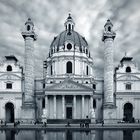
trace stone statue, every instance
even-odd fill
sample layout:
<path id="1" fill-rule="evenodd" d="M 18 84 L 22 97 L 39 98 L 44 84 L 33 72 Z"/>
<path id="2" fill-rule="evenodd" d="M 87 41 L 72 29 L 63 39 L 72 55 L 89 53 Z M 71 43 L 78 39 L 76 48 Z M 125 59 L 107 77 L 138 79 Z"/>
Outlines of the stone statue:
<path id="1" fill-rule="evenodd" d="M 93 107 L 90 111 L 90 114 L 91 118 L 95 118 L 95 109 Z"/>

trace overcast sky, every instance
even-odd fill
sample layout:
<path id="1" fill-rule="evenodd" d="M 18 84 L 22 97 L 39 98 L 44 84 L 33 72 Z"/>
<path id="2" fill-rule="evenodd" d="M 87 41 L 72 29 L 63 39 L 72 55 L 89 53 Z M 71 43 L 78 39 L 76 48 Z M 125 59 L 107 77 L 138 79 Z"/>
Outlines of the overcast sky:
<path id="1" fill-rule="evenodd" d="M 35 30 L 38 36 L 38 39 L 35 43 L 35 61 L 39 67 L 36 71 L 37 75 L 41 75 L 42 69 L 42 62 L 48 54 L 49 47 L 54 37 L 64 30 L 64 23 L 67 17 L 70 11 L 75 22 L 75 30 L 85 37 L 89 45 L 94 62 L 97 70 L 103 70 L 103 44 L 101 40 L 104 25 L 107 19 L 111 19 L 111 20 L 114 25 L 114 29 L 117 35 L 116 36 L 114 44 L 114 58 L 115 62 L 114 65 L 117 66 L 120 60 L 124 55 L 126 51 L 129 56 L 133 56 L 135 61 L 140 65 L 140 0 L 0 0 L 0 55 L 1 57 L 5 55 L 14 54 L 20 61 L 23 65 L 24 47 L 24 41 L 21 35 L 21 31 L 24 26 L 24 24 L 28 17 L 32 19 L 35 25 Z"/>

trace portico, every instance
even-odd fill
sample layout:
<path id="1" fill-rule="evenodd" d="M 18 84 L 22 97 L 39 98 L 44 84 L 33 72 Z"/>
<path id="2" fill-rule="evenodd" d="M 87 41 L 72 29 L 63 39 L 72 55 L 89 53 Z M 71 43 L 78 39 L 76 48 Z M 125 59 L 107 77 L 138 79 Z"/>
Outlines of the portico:
<path id="1" fill-rule="evenodd" d="M 47 89 L 45 93 L 45 102 L 46 118 L 49 119 L 82 119 L 91 118 L 91 111 L 93 108 L 93 90 L 90 88 L 82 85 L 71 80 L 68 80 L 61 83 L 57 84 L 48 88 Z"/>
<path id="2" fill-rule="evenodd" d="M 45 102 L 46 118 L 51 119 L 83 119 L 90 118 L 91 109 L 93 109 L 93 96 L 91 95 L 46 95 L 45 98 Z M 52 105 L 53 103 L 53 107 Z M 59 106 L 59 110 L 58 108 Z M 51 100 L 48 100 L 49 99 Z"/>

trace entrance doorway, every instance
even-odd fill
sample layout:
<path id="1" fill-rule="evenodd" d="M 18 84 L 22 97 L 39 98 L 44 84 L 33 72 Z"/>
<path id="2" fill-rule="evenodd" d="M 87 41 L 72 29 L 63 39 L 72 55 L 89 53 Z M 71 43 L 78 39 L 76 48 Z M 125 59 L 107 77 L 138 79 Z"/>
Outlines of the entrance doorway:
<path id="1" fill-rule="evenodd" d="M 72 107 L 66 107 L 66 118 L 68 119 L 72 119 Z"/>
<path id="2" fill-rule="evenodd" d="M 12 103 L 8 103 L 5 105 L 6 115 L 6 122 L 9 123 L 13 123 L 14 121 L 14 105 Z"/>
<path id="3" fill-rule="evenodd" d="M 124 106 L 124 117 L 126 118 L 124 118 L 126 122 L 132 122 L 133 120 L 133 105 L 130 103 L 126 103 Z"/>

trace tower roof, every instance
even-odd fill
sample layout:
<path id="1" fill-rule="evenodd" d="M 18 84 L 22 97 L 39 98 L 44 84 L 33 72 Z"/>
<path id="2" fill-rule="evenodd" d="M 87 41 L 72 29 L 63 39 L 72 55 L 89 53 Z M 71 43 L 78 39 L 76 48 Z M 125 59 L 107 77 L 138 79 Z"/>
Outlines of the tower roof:
<path id="1" fill-rule="evenodd" d="M 29 19 L 25 22 L 25 26 L 26 24 L 30 24 L 34 26 L 34 24 L 32 20 L 30 19 L 32 18 L 27 18 Z"/>
<path id="2" fill-rule="evenodd" d="M 6 60 L 15 60 L 17 63 L 18 59 L 13 55 L 8 55 L 10 56 L 5 56 Z"/>
<path id="3" fill-rule="evenodd" d="M 130 61 L 134 58 L 132 57 L 125 56 L 121 59 L 120 63 L 121 61 L 121 63 L 125 61 Z"/>
<path id="4" fill-rule="evenodd" d="M 108 25 L 114 26 L 113 25 L 110 19 L 108 19 L 104 26 L 104 27 Z"/>

